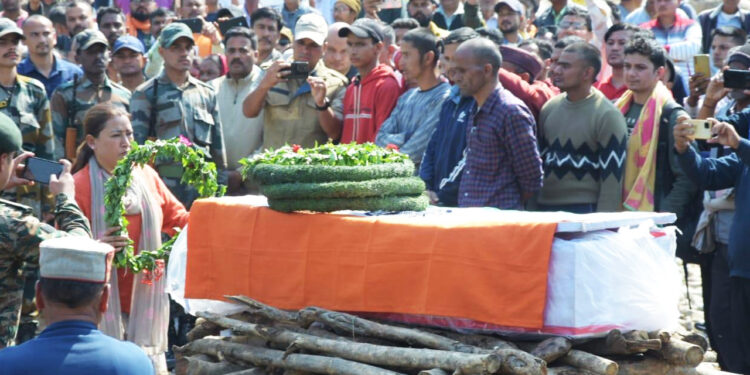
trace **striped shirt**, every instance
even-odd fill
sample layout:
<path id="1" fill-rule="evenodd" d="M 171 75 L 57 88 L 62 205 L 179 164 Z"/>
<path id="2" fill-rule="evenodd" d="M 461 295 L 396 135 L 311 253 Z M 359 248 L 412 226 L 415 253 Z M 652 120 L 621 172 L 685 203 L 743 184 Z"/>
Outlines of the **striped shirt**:
<path id="1" fill-rule="evenodd" d="M 481 107 L 475 110 L 467 125 L 467 138 L 466 161 L 459 189 L 459 207 L 474 206 L 496 207 L 503 209 L 522 209 L 522 193 L 532 193 L 540 190 L 543 178 L 542 163 L 537 146 L 537 140 L 534 133 L 535 125 L 534 117 L 524 103 L 499 84 Z"/>
<path id="2" fill-rule="evenodd" d="M 418 88 L 414 88 L 407 91 L 399 98 L 396 106 L 382 125 L 374 142 L 381 147 L 391 144 L 398 146 L 400 151 L 409 155 L 415 165 L 420 163 L 432 133 L 439 119 L 440 109 L 444 101 L 450 94 L 450 84 L 442 82 L 434 87 L 424 91 Z"/>

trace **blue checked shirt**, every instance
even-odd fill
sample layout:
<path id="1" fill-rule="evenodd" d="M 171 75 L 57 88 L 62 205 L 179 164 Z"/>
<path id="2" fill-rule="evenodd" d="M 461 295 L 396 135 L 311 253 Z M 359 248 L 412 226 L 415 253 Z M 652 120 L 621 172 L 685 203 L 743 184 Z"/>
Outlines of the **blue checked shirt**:
<path id="1" fill-rule="evenodd" d="M 503 209 L 522 209 L 522 193 L 534 193 L 541 189 L 543 177 L 542 164 L 534 131 L 535 127 L 534 117 L 524 103 L 499 85 L 480 108 L 474 110 L 467 125 L 467 145 L 466 162 L 459 190 L 459 207 L 478 206 L 495 207 Z"/>

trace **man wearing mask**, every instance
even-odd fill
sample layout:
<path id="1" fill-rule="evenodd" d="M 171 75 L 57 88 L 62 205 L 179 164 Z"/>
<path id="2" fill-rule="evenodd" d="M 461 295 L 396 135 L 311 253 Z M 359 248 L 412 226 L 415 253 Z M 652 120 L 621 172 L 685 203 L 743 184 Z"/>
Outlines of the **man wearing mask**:
<path id="1" fill-rule="evenodd" d="M 307 62 L 310 72 L 308 78 L 283 79 L 290 74 L 291 63 L 279 60 L 272 63 L 266 70 L 262 79 L 256 82 L 250 93 L 244 101 L 243 110 L 246 117 L 256 117 L 264 110 L 263 149 L 280 147 L 286 144 L 297 144 L 303 147 L 313 147 L 315 143 L 322 144 L 330 139 L 337 140 L 341 134 L 343 115 L 343 102 L 347 80 L 345 76 L 325 66 L 322 59 L 323 47 L 328 31 L 328 26 L 319 14 L 307 14 L 299 18 L 294 34 L 293 50 L 295 62 Z"/>
<path id="2" fill-rule="evenodd" d="M 263 115 L 252 118 L 245 117 L 242 110 L 243 98 L 247 97 L 253 84 L 261 77 L 261 69 L 254 64 L 257 56 L 257 40 L 255 35 L 250 29 L 243 27 L 236 27 L 229 30 L 224 39 L 226 59 L 229 66 L 229 73 L 210 82 L 216 91 L 219 116 L 224 129 L 227 164 L 230 173 L 228 193 L 233 194 L 247 193 L 239 185 L 240 178 L 236 171 L 240 166 L 239 161 L 247 157 L 260 148 L 263 140 Z"/>
<path id="3" fill-rule="evenodd" d="M 135 141 L 142 144 L 149 138 L 158 139 L 169 139 L 181 136 L 188 138 L 192 143 L 205 149 L 220 172 L 220 183 L 226 184 L 226 161 L 223 131 L 219 116 L 215 90 L 210 86 L 191 76 L 189 72 L 192 63 L 190 54 L 194 47 L 193 32 L 183 23 L 171 23 L 162 30 L 159 39 L 159 51 L 164 61 L 164 68 L 159 75 L 148 80 L 134 92 L 131 102 L 132 123 Z M 174 163 L 157 163 L 156 168 L 166 185 L 181 202 L 188 208 L 198 196 L 197 190 L 180 183 L 183 172 L 182 166 Z"/>
<path id="4" fill-rule="evenodd" d="M 51 21 L 45 17 L 38 15 L 34 15 L 29 17 L 23 25 L 24 41 L 28 49 L 28 55 L 18 66 L 18 74 L 38 80 L 44 85 L 47 97 L 50 98 L 58 86 L 65 82 L 71 81 L 77 76 L 82 76 L 83 72 L 78 66 L 56 56 L 54 50 L 57 43 L 57 37 Z"/>
<path id="5" fill-rule="evenodd" d="M 106 72 L 110 59 L 109 45 L 106 38 L 100 31 L 89 29 L 77 34 L 74 40 L 74 45 L 78 46 L 76 53 L 76 59 L 83 69 L 83 76 L 77 78 L 58 87 L 51 99 L 52 121 L 60 149 L 57 157 L 64 157 L 70 160 L 75 160 L 76 150 L 84 138 L 83 120 L 87 110 L 98 103 L 111 102 L 128 111 L 131 94 L 126 88 L 110 80 L 107 76 Z"/>

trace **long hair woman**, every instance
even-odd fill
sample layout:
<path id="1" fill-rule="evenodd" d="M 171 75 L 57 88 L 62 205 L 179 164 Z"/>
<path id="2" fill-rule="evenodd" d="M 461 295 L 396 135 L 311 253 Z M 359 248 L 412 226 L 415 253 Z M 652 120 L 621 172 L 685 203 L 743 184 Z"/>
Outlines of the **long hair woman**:
<path id="1" fill-rule="evenodd" d="M 107 226 L 104 221 L 105 213 L 104 195 L 106 182 L 110 177 L 118 161 L 125 157 L 130 150 L 133 139 L 133 131 L 128 113 L 110 104 L 103 103 L 92 107 L 86 114 L 83 121 L 85 138 L 78 150 L 78 155 L 73 167 L 77 203 L 90 221 L 95 238 L 110 244 L 119 252 L 132 239 L 136 253 L 142 250 L 155 250 L 162 246 L 162 233 L 174 235 L 174 227 L 184 227 L 187 223 L 189 215 L 184 206 L 174 197 L 155 171 L 150 166 L 134 167 L 132 174 L 132 182 L 123 199 L 126 207 L 128 237 L 114 235 L 120 228 Z M 168 297 L 164 291 L 164 277 L 149 284 L 143 282 L 143 272 L 137 275 L 120 268 L 116 277 L 111 277 L 112 289 L 109 307 L 100 326 L 102 332 L 119 339 L 126 339 L 139 345 L 152 360 L 157 374 L 166 374 L 167 329 L 169 309 Z"/>

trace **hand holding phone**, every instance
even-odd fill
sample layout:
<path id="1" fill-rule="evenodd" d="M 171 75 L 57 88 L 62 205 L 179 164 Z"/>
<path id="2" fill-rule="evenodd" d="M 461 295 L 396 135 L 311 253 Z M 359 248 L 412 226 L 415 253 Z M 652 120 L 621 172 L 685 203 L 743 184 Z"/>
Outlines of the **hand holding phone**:
<path id="1" fill-rule="evenodd" d="M 222 35 L 226 35 L 229 30 L 234 27 L 249 27 L 249 26 L 245 17 L 240 16 L 223 21 L 218 22 L 219 29 Z"/>
<path id="2" fill-rule="evenodd" d="M 713 137 L 712 131 L 712 123 L 707 120 L 689 120 L 689 122 L 693 128 L 693 134 L 689 138 L 696 140 L 707 140 Z"/>
<path id="3" fill-rule="evenodd" d="M 281 71 L 288 71 L 290 72 L 283 78 L 288 79 L 305 79 L 310 75 L 309 65 L 307 61 L 294 61 L 289 68 L 282 68 Z"/>
<path id="4" fill-rule="evenodd" d="M 708 54 L 697 54 L 693 56 L 694 62 L 694 69 L 695 73 L 701 73 L 704 77 L 709 78 L 711 77 L 710 64 L 710 58 Z"/>
<path id="5" fill-rule="evenodd" d="M 35 157 L 30 157 L 26 160 L 26 164 L 22 176 L 25 179 L 45 184 L 49 184 L 53 174 L 58 178 L 63 171 L 63 165 L 62 163 Z"/>
<path id="6" fill-rule="evenodd" d="M 750 89 L 750 70 L 744 70 L 728 69 L 723 72 L 724 84 L 724 88 L 737 89 Z"/>
<path id="7" fill-rule="evenodd" d="M 186 25 L 190 28 L 191 32 L 195 34 L 200 34 L 202 31 L 203 27 L 203 23 L 204 21 L 200 18 L 189 18 L 185 19 L 179 19 L 172 21 L 182 23 Z"/>

